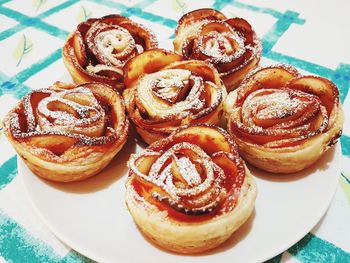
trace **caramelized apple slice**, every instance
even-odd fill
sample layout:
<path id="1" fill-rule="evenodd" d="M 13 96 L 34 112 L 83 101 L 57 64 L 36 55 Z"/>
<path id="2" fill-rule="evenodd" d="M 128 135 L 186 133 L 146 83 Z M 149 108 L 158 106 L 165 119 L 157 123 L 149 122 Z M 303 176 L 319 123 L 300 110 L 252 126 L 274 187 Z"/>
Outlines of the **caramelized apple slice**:
<path id="1" fill-rule="evenodd" d="M 232 18 L 225 21 L 225 22 L 232 26 L 232 27 L 243 35 L 245 39 L 245 44 L 252 44 L 254 40 L 254 32 L 250 24 L 245 20 L 241 18 Z"/>
<path id="2" fill-rule="evenodd" d="M 266 67 L 268 68 L 259 69 L 250 74 L 244 81 L 241 86 L 238 92 L 237 105 L 241 105 L 246 98 L 253 92 L 259 89 L 264 88 L 279 89 L 285 86 L 286 83 L 296 77 L 294 76 L 300 74 L 296 70 L 291 68 L 278 67 Z"/>
<path id="3" fill-rule="evenodd" d="M 176 54 L 162 49 L 154 49 L 152 50 L 146 51 L 131 59 L 126 63 L 123 69 L 124 73 L 124 83 L 126 88 L 130 88 L 135 81 L 142 75 L 151 73 L 155 72 L 169 64 L 175 61 L 182 61 L 182 56 Z"/>
<path id="4" fill-rule="evenodd" d="M 287 87 L 298 90 L 305 91 L 303 92 L 314 94 L 318 96 L 329 113 L 333 110 L 334 105 L 337 105 L 339 100 L 339 92 L 336 86 L 330 81 L 326 79 L 314 76 L 305 76 L 293 79 L 290 83 L 287 84 Z"/>
<path id="5" fill-rule="evenodd" d="M 178 22 L 178 26 L 176 29 L 176 34 L 177 34 L 183 30 L 188 26 L 198 21 L 203 20 L 225 20 L 226 16 L 220 12 L 216 10 L 208 8 L 205 8 L 201 9 L 195 10 L 184 15 Z"/>
<path id="6" fill-rule="evenodd" d="M 178 140 L 186 141 L 194 143 L 200 147 L 209 154 L 219 151 L 230 151 L 230 145 L 228 142 L 228 138 L 226 138 L 224 134 L 220 132 L 222 130 L 218 127 L 204 126 L 191 126 L 185 130 L 178 133 L 177 138 L 178 138 L 174 143 Z"/>

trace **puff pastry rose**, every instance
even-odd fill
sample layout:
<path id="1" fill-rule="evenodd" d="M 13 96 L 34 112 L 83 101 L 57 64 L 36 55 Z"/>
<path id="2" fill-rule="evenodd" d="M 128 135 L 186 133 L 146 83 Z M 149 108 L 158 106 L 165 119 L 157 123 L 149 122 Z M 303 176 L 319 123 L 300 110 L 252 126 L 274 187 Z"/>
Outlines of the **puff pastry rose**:
<path id="1" fill-rule="evenodd" d="M 125 75 L 124 79 L 126 88 L 123 93 L 126 105 L 126 109 L 130 118 L 135 125 L 138 132 L 145 142 L 149 144 L 155 141 L 165 137 L 182 125 L 199 123 L 218 124 L 221 116 L 223 104 L 226 94 L 226 90 L 215 68 L 206 62 L 193 60 L 183 61 L 183 57 L 168 51 L 160 49 L 154 49 L 143 53 L 135 57 L 128 62 L 125 67 Z"/>
<path id="2" fill-rule="evenodd" d="M 96 174 L 106 166 L 123 146 L 127 139 L 128 127 L 128 122 L 125 115 L 125 108 L 121 96 L 109 86 L 97 83 L 88 83 L 77 86 L 56 82 L 52 87 L 31 92 L 22 99 L 14 109 L 9 112 L 4 120 L 5 133 L 19 155 L 33 172 L 39 176 L 50 180 L 64 182 L 81 180 Z"/>
<path id="3" fill-rule="evenodd" d="M 111 85 L 115 89 L 123 89 L 123 67 L 128 60 L 136 55 L 153 48 L 157 48 L 157 41 L 153 32 L 142 25 L 134 22 L 130 19 L 119 15 L 110 15 L 99 18 L 93 18 L 79 24 L 76 30 L 68 38 L 63 48 L 63 61 L 73 79 L 76 83 L 95 82 L 99 82 Z"/>
<path id="4" fill-rule="evenodd" d="M 259 63 L 262 48 L 261 42 L 248 22 L 241 18 L 232 18 L 228 19 L 225 15 L 216 10 L 207 8 L 193 11 L 186 14 L 179 20 L 175 33 L 174 46 L 175 52 L 182 55 L 188 59 L 197 59 L 207 61 L 213 64 L 217 69 L 228 91 L 236 89 L 247 73 Z"/>
<path id="5" fill-rule="evenodd" d="M 183 127 L 166 138 L 152 144 L 141 153 L 132 155 L 128 163 L 130 170 L 128 179 L 126 183 L 126 204 L 134 220 L 142 232 L 154 243 L 166 249 L 180 253 L 198 253 L 215 247 L 227 240 L 248 218 L 253 211 L 257 192 L 254 180 L 239 155 L 235 144 L 223 129 L 212 126 L 199 125 Z"/>
<path id="6" fill-rule="evenodd" d="M 331 82 L 325 78 L 313 76 L 301 76 L 292 66 L 280 65 L 268 67 L 257 69 L 247 76 L 238 89 L 230 93 L 225 103 L 225 111 L 228 118 L 228 130 L 234 137 L 238 145 L 240 153 L 245 160 L 264 170 L 275 173 L 290 173 L 299 171 L 313 164 L 329 148 L 336 143 L 342 132 L 343 115 L 339 100 L 338 88 Z"/>

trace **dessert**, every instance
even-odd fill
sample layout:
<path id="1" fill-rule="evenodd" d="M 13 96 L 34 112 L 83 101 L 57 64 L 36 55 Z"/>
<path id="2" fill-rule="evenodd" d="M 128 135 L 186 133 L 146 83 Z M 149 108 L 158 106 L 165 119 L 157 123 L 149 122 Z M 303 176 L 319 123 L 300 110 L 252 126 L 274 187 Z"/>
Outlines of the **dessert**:
<path id="1" fill-rule="evenodd" d="M 185 14 L 179 21 L 175 33 L 174 46 L 175 52 L 182 55 L 187 59 L 195 59 L 207 61 L 213 64 L 218 71 L 228 91 L 237 88 L 240 83 L 248 72 L 258 65 L 260 59 L 262 47 L 261 42 L 248 22 L 242 18 L 232 18 L 228 19 L 225 15 L 218 11 L 213 9 L 206 8 L 196 10 Z"/>
<path id="2" fill-rule="evenodd" d="M 76 83 L 97 82 L 108 84 L 117 89 L 123 89 L 123 67 L 128 60 L 136 55 L 153 48 L 157 48 L 157 41 L 153 32 L 144 26 L 134 22 L 130 19 L 120 15 L 109 15 L 99 18 L 92 18 L 78 25 L 76 31 L 69 35 L 63 48 L 62 56 L 65 65 L 73 79 Z"/>
<path id="3" fill-rule="evenodd" d="M 130 169 L 128 179 L 126 183 L 126 204 L 134 220 L 145 236 L 162 248 L 180 253 L 199 253 L 218 246 L 230 237 L 249 217 L 253 211 L 257 192 L 253 177 L 238 154 L 236 146 L 227 132 L 218 127 L 201 125 L 183 127 L 173 133 L 168 137 L 152 144 L 141 153 L 132 155 L 128 163 Z"/>
<path id="4" fill-rule="evenodd" d="M 125 108 L 121 96 L 108 85 L 97 83 L 87 83 L 78 86 L 56 82 L 50 88 L 33 91 L 24 97 L 15 108 L 8 113 L 4 120 L 4 127 L 5 133 L 19 155 L 31 170 L 37 175 L 48 180 L 64 182 L 82 180 L 96 174 L 104 168 L 120 150 L 126 142 L 129 125 L 125 115 Z"/>
<path id="5" fill-rule="evenodd" d="M 284 64 L 257 69 L 246 77 L 239 88 L 229 94 L 225 103 L 225 114 L 228 120 L 227 126 L 228 130 L 234 137 L 243 158 L 255 166 L 267 171 L 275 173 L 291 173 L 299 171 L 309 166 L 319 159 L 326 150 L 336 143 L 342 132 L 343 115 L 339 99 L 339 93 L 337 87 L 330 81 L 324 78 L 315 76 L 301 76 L 295 68 Z"/>
<path id="6" fill-rule="evenodd" d="M 154 49 L 143 53 L 130 60 L 124 67 L 125 74 L 124 79 L 126 89 L 123 92 L 126 105 L 126 109 L 131 120 L 135 125 L 137 131 L 145 142 L 149 144 L 157 140 L 164 138 L 181 126 L 189 124 L 207 123 L 208 124 L 218 124 L 221 116 L 223 103 L 226 96 L 226 90 L 222 82 L 216 69 L 206 62 L 195 60 L 184 61 L 182 56 L 173 53 L 162 49 Z"/>

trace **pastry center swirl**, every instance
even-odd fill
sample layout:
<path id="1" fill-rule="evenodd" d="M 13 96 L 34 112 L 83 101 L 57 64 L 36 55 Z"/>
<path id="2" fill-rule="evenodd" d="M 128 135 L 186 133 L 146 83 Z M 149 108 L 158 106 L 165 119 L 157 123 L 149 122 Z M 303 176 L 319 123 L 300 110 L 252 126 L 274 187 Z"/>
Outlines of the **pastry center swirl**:
<path id="1" fill-rule="evenodd" d="M 255 141 L 269 147 L 278 147 L 282 145 L 288 145 L 304 139 L 318 134 L 326 129 L 329 121 L 326 108 L 321 102 L 318 96 L 300 91 L 286 88 L 280 89 L 260 89 L 249 94 L 243 103 L 241 109 L 241 123 L 237 122 L 239 130 L 255 135 Z"/>
<path id="2" fill-rule="evenodd" d="M 187 142 L 182 142 L 174 145 L 166 151 L 158 153 L 154 152 L 143 153 L 146 155 L 154 156 L 156 159 L 150 168 L 148 174 L 142 173 L 135 165 L 135 160 L 140 156 L 134 156 L 130 163 L 130 167 L 139 178 L 156 186 L 150 195 L 160 202 L 164 203 L 174 209 L 187 214 L 201 214 L 213 211 L 220 203 L 224 196 L 226 196 L 226 192 L 222 185 L 225 176 L 223 171 L 211 158 L 205 151 L 198 146 Z"/>
<path id="3" fill-rule="evenodd" d="M 112 30 L 107 31 L 103 31 L 97 34 L 95 38 L 95 41 L 97 45 L 99 52 L 108 59 L 108 63 L 109 62 L 116 66 L 122 66 L 126 63 L 125 59 L 132 54 L 136 47 L 135 41 L 131 34 L 125 29 L 121 27 L 115 25 Z M 142 46 L 137 45 L 140 54 L 143 50 Z"/>
<path id="4" fill-rule="evenodd" d="M 199 49 L 202 53 L 206 55 L 215 63 L 223 63 L 232 61 L 242 56 L 246 51 L 243 39 L 236 33 L 232 31 L 233 32 L 223 32 L 213 31 L 203 36 L 199 40 Z"/>
<path id="5" fill-rule="evenodd" d="M 202 77 L 193 75 L 192 76 L 191 71 L 182 69 L 167 69 L 143 77 L 138 84 L 138 97 L 143 106 L 151 117 L 163 118 L 171 116 L 185 116 L 191 111 L 196 112 L 200 111 L 207 104 L 215 104 L 220 99 L 221 95 L 219 92 L 214 93 L 212 99 L 207 102 L 206 103 L 203 94 L 207 85 L 214 86 L 218 89 L 216 85 L 208 81 L 204 81 Z"/>
<path id="6" fill-rule="evenodd" d="M 45 132 L 63 132 L 80 134 L 92 137 L 101 136 L 105 130 L 105 112 L 91 92 L 89 90 L 82 88 L 77 88 L 72 90 L 55 93 L 50 96 L 45 98 L 39 102 L 37 110 L 37 117 L 41 130 Z"/>
<path id="7" fill-rule="evenodd" d="M 64 89 L 59 88 L 53 89 L 45 89 L 34 91 L 23 98 L 22 102 L 18 108 L 10 117 L 10 128 L 13 135 L 16 139 L 23 140 L 29 145 L 34 145 L 39 148 L 46 149 L 52 153 L 59 156 L 63 154 L 73 145 L 82 145 L 91 146 L 108 144 L 117 140 L 124 127 L 124 123 L 120 122 L 112 107 L 118 104 L 113 104 L 114 100 L 111 92 L 107 90 L 103 92 L 98 92 L 92 84 L 84 84 L 88 87 L 80 86 L 74 88 Z"/>
<path id="8" fill-rule="evenodd" d="M 127 61 L 148 49 L 157 47 L 157 42 L 152 32 L 146 28 L 139 24 L 135 23 L 129 19 L 117 16 L 111 17 L 104 17 L 100 19 L 95 19 L 89 20 L 79 25 L 74 37 L 74 51 L 77 56 L 79 62 L 84 69 L 89 73 L 108 77 L 109 78 L 115 78 L 122 82 L 123 68 Z"/>

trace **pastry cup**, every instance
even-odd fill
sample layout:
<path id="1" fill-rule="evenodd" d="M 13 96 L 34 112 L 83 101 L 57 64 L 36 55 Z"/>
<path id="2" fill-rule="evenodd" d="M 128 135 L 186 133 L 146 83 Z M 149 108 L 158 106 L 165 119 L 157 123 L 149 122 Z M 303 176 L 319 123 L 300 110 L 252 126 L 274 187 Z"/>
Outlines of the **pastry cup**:
<path id="1" fill-rule="evenodd" d="M 142 154 L 132 156 L 129 161 L 130 172 L 126 185 L 126 204 L 135 222 L 144 235 L 151 241 L 162 248 L 179 253 L 189 254 L 203 252 L 218 246 L 230 237 L 249 217 L 253 211 L 257 192 L 256 185 L 252 176 L 237 152 L 236 147 L 227 133 L 219 128 L 199 125 L 180 128 L 169 137 L 150 145 Z M 173 158 L 170 164 L 172 173 L 165 179 L 160 179 L 167 169 L 167 162 L 159 169 L 159 163 L 174 157 L 169 157 L 171 150 L 174 156 L 178 154 L 183 158 L 188 158 L 192 163 L 183 161 L 177 168 Z M 210 175 L 210 169 L 222 169 L 222 178 L 216 177 L 210 186 L 205 187 L 206 181 Z M 208 170 L 198 168 L 197 156 L 202 155 L 201 151 L 205 152 L 202 157 L 203 164 L 209 158 Z M 191 185 L 191 180 L 195 180 L 196 175 L 200 175 L 201 181 Z M 176 192 L 178 196 L 172 197 L 172 191 Z M 195 197 L 190 194 L 198 190 Z M 186 198 L 190 198 L 193 202 L 186 202 Z M 184 185 L 180 185 L 179 181 L 185 181 Z M 215 195 L 207 197 L 208 192 Z M 172 184 L 176 185 L 174 191 Z M 186 172 L 181 174 L 181 169 Z M 180 192 L 186 192 L 183 196 Z M 204 175 L 204 170 L 208 172 Z M 167 154 L 168 158 L 164 158 Z"/>
<path id="2" fill-rule="evenodd" d="M 99 18 L 93 18 L 79 24 L 74 32 L 69 35 L 63 48 L 62 55 L 63 61 L 75 83 L 96 82 L 104 83 L 109 85 L 116 89 L 121 90 L 124 88 L 123 81 L 123 67 L 129 59 L 142 52 L 157 47 L 157 41 L 155 35 L 151 30 L 140 24 L 136 23 L 130 19 L 120 15 L 109 15 Z"/>
<path id="3" fill-rule="evenodd" d="M 248 75 L 238 89 L 229 94 L 224 107 L 228 130 L 235 140 L 239 148 L 240 153 L 244 159 L 255 166 L 267 171 L 279 174 L 298 172 L 311 165 L 321 157 L 326 150 L 336 143 L 341 134 L 344 119 L 339 99 L 339 93 L 337 87 L 331 82 L 325 78 L 313 76 L 302 76 L 292 67 L 284 64 L 257 69 Z"/>
<path id="4" fill-rule="evenodd" d="M 166 50 L 158 49 L 154 49 L 145 52 L 131 59 L 124 67 L 125 75 L 124 80 L 126 89 L 123 92 L 128 116 L 135 125 L 138 133 L 142 138 L 148 144 L 168 136 L 179 127 L 184 125 L 205 123 L 215 125 L 219 123 L 222 115 L 222 111 L 223 103 L 227 93 L 216 69 L 206 62 L 195 60 L 183 60 L 183 57 Z"/>
<path id="5" fill-rule="evenodd" d="M 57 82 L 49 88 L 34 91 L 25 96 L 7 115 L 4 120 L 4 129 L 7 137 L 19 155 L 33 173 L 45 179 L 61 182 L 66 182 L 82 180 L 99 173 L 113 158 L 120 150 L 126 142 L 129 124 L 126 118 L 124 104 L 120 95 L 109 86 L 97 83 L 87 83 L 78 86 Z"/>
<path id="6" fill-rule="evenodd" d="M 228 91 L 236 89 L 249 71 L 256 67 L 260 60 L 262 48 L 261 42 L 251 25 L 244 18 L 228 18 L 220 12 L 213 9 L 206 8 L 192 11 L 186 14 L 178 21 L 178 25 L 175 32 L 174 49 L 176 53 L 182 55 L 187 59 L 194 59 L 203 60 L 212 63 L 219 73 L 222 80 L 223 80 Z"/>

